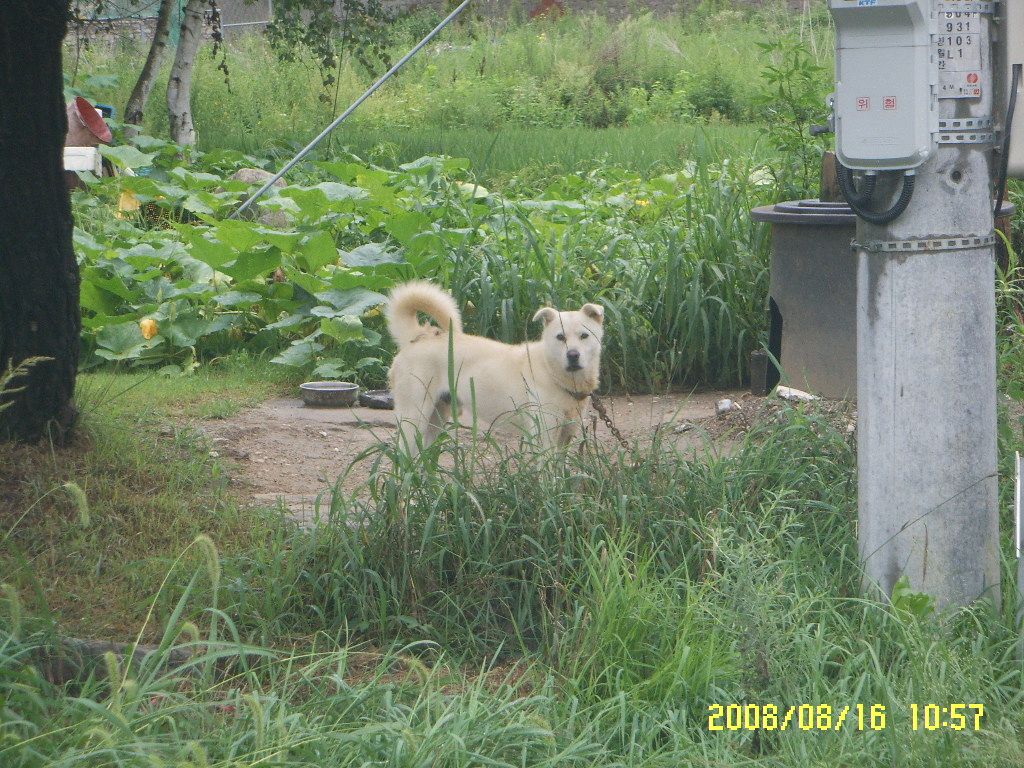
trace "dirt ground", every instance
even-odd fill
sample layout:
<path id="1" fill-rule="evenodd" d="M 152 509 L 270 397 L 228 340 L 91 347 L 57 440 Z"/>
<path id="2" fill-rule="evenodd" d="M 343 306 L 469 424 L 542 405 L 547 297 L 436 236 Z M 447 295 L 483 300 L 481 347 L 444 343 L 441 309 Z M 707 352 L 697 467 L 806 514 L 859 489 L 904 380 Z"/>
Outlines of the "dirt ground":
<path id="1" fill-rule="evenodd" d="M 393 411 L 361 407 L 345 408 L 306 407 L 300 399 L 272 399 L 229 418 L 202 422 L 198 428 L 211 444 L 211 454 L 222 461 L 232 481 L 254 505 L 283 507 L 302 520 L 315 519 L 317 506 L 326 510 L 339 476 L 345 475 L 339 487 L 349 493 L 366 483 L 374 460 L 374 454 L 355 461 L 362 453 L 394 438 L 396 427 Z M 738 390 L 660 395 L 621 395 L 601 398 L 613 422 L 629 443 L 649 441 L 659 429 L 683 448 L 701 445 L 703 430 L 691 427 L 723 426 L 739 410 L 716 416 L 716 404 L 723 399 L 731 400 L 747 412 L 756 411 L 764 400 Z M 596 419 L 589 430 L 590 438 L 613 446 L 616 439 L 604 423 Z"/>

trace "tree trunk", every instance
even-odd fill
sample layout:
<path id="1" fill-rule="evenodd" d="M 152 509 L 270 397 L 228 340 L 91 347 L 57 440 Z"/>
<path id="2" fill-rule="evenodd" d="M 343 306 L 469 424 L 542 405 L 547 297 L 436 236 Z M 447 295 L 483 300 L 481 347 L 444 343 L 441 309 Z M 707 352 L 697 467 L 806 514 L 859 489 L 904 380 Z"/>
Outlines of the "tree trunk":
<path id="1" fill-rule="evenodd" d="M 196 135 L 191 112 L 190 99 L 191 81 L 195 58 L 200 44 L 203 27 L 202 9 L 207 0 L 189 0 L 184 8 L 179 40 L 169 79 L 167 92 L 171 139 L 178 144 L 187 145 L 195 145 Z"/>
<path id="2" fill-rule="evenodd" d="M 80 343 L 79 272 L 72 244 L 73 221 L 63 167 L 63 146 L 68 123 L 63 98 L 62 43 L 67 27 L 70 0 L 0 0 L 0 369 L 5 371 L 33 357 L 49 358 L 30 367 L 0 393 L 0 440 L 35 440 L 48 434 L 59 442 L 67 436 L 76 418 L 73 398 Z"/>
<path id="3" fill-rule="evenodd" d="M 131 126 L 141 126 L 145 108 L 166 53 L 173 15 L 178 5 L 177 0 L 161 0 L 153 39 L 143 68 L 125 107 L 125 131 L 125 135 L 130 138 L 138 133 L 138 129 Z"/>

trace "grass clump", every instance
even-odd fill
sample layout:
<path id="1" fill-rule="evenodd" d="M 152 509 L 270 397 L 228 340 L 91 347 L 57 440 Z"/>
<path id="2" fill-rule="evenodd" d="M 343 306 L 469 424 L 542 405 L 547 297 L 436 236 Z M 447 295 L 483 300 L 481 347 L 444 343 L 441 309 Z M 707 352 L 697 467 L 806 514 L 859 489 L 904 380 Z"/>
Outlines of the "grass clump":
<path id="1" fill-rule="evenodd" d="M 51 486 L 85 535 L 103 534 L 85 546 L 66 535 L 46 538 L 63 569 L 49 572 L 31 541 L 46 534 L 46 522 L 30 513 L 6 528 L 20 553 L 0 590 L 0 759 L 5 766 L 253 762 L 354 765 L 370 761 L 409 764 L 675 765 L 693 763 L 765 765 L 825 764 L 921 766 L 1014 764 L 1021 756 L 1017 727 L 1022 705 L 1014 598 L 936 616 L 913 595 L 897 595 L 890 604 L 862 598 L 856 549 L 854 452 L 845 424 L 813 404 L 789 407 L 737 437 L 730 450 L 678 448 L 663 434 L 651 446 L 554 456 L 527 445 L 506 449 L 471 431 L 444 436 L 413 463 L 383 447 L 363 460 L 380 462 L 371 487 L 353 497 L 336 496 L 335 506 L 310 530 L 248 512 L 244 525 L 227 505 L 163 510 L 164 540 L 142 525 L 133 532 L 150 550 L 139 558 L 127 611 L 106 540 L 115 536 L 105 495 L 77 474 L 56 476 Z M 53 650 L 55 635 L 73 631 L 153 642 L 157 650 L 133 667 L 102 661 L 94 678 L 65 685 L 52 682 L 41 659 Z M 911 721 L 912 704 L 983 704 L 979 728 L 933 731 Z M 81 589 L 91 570 L 114 574 L 89 626 L 60 592 Z M 751 704 L 761 718 L 776 708 L 776 727 L 746 727 L 734 718 Z M 197 379 L 192 414 L 225 383 Z M 197 488 L 174 491 L 193 498 L 217 476 L 187 463 Z M 86 491 L 89 526 L 75 512 L 68 481 Z M 144 381 L 120 401 L 124 417 L 146 400 Z M 712 730 L 716 705 L 741 725 Z M 159 416 L 131 422 L 133 432 L 159 431 Z M 171 451 L 155 455 L 168 464 L 181 462 L 182 454 Z M 777 726 L 791 706 L 795 724 L 782 732 Z M 151 414 L 167 413 L 155 386 Z M 117 422 L 96 420 L 96 433 L 114 429 Z"/>
<path id="2" fill-rule="evenodd" d="M 578 664 L 572 645 L 586 645 L 585 634 L 566 635 L 568 623 L 580 621 L 580 611 L 597 623 L 607 603 L 677 602 L 686 616 L 692 600 L 720 575 L 723 540 L 764 542 L 769 521 L 786 530 L 787 520 L 806 517 L 802 537 L 793 544 L 772 528 L 769 552 L 801 546 L 814 547 L 851 528 L 842 511 L 849 505 L 849 447 L 837 437 L 816 438 L 805 424 L 796 424 L 778 436 L 755 435 L 740 454 L 703 461 L 688 461 L 665 443 L 618 457 L 598 452 L 569 457 L 567 467 L 554 456 L 528 448 L 512 451 L 439 441 L 412 467 L 400 456 L 380 457 L 382 469 L 392 458 L 396 465 L 379 476 L 369 499 L 355 498 L 334 508 L 329 518 L 308 533 L 298 532 L 275 543 L 262 563 L 246 561 L 241 568 L 259 567 L 258 582 L 271 581 L 257 596 L 238 594 L 239 621 L 249 612 L 280 621 L 283 634 L 315 626 L 327 632 L 366 634 L 377 643 L 395 635 L 429 639 L 447 647 L 482 653 L 524 646 Z M 833 573 L 849 572 L 853 556 L 846 548 L 828 553 Z M 783 463 L 788 451 L 813 451 L 814 459 L 798 469 Z M 631 594 L 626 583 L 652 592 Z"/>
<path id="3" fill-rule="evenodd" d="M 203 402 L 251 402 L 275 389 L 263 376 L 276 372 L 253 365 L 242 378 L 248 387 L 239 397 L 239 379 L 227 380 L 208 371 L 191 378 L 168 379 L 150 374 L 81 374 L 76 398 L 83 416 L 72 445 L 64 451 L 48 445 L 4 444 L 0 464 L 0 572 L 5 582 L 22 596 L 33 615 L 56 614 L 67 632 L 119 637 L 137 629 L 149 609 L 148 596 L 156 595 L 167 566 L 184 546 L 202 532 L 216 538 L 229 552 L 254 546 L 267 533 L 255 517 L 241 514 L 220 466 L 211 458 L 200 436 L 182 420 L 205 407 Z M 148 640 L 160 628 L 147 626 L 144 635 Z"/>

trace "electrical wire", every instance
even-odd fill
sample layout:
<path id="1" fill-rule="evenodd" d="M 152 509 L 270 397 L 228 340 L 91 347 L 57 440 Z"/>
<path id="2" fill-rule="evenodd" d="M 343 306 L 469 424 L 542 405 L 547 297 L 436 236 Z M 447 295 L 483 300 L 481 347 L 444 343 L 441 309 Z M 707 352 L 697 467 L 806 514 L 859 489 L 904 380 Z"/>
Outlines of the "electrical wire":
<path id="1" fill-rule="evenodd" d="M 353 103 L 275 175 L 227 218 L 232 219 L 237 218 L 271 187 L 279 179 L 293 167 L 327 136 L 360 105 L 382 85 L 410 59 L 468 6 L 471 0 L 464 1 L 456 8 L 424 38 Z"/>
<path id="2" fill-rule="evenodd" d="M 852 171 L 839 161 L 838 156 L 834 156 L 835 169 L 837 178 L 841 183 L 846 185 L 843 189 L 844 196 L 848 201 L 852 200 L 861 205 L 866 205 L 873 195 L 877 181 L 877 173 L 870 173 L 865 175 L 860 190 L 855 190 Z"/>
<path id="3" fill-rule="evenodd" d="M 842 164 L 837 157 L 836 162 L 837 178 L 844 196 L 851 209 L 861 218 L 876 225 L 887 224 L 899 217 L 906 210 L 912 197 L 916 180 L 916 173 L 912 170 L 904 171 L 900 194 L 896 202 L 888 209 L 880 212 L 869 210 L 867 206 L 874 194 L 877 174 L 866 175 L 864 189 L 858 191 L 854 186 L 853 171 Z"/>
<path id="4" fill-rule="evenodd" d="M 1014 63 L 1011 69 L 1011 78 L 1012 82 L 1003 130 L 1004 134 L 1004 140 L 1001 154 L 997 184 L 997 196 L 993 216 L 998 218 L 1002 206 L 1007 178 L 1007 170 L 1009 157 L 1011 136 L 1011 129 L 1014 115 L 1018 89 L 1022 73 L 1022 63 Z"/>

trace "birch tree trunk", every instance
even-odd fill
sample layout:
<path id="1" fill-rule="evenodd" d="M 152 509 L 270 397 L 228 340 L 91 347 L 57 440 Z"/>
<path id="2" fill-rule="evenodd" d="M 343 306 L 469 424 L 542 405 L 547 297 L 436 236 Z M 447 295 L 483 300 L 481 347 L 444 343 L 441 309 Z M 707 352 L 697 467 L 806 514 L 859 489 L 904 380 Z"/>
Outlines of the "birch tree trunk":
<path id="1" fill-rule="evenodd" d="M 202 9 L 208 0 L 189 0 L 184 8 L 179 40 L 169 79 L 167 93 L 171 140 L 182 145 L 194 145 L 196 141 L 196 134 L 192 117 L 190 98 L 191 84 L 195 58 L 197 54 L 203 29 L 203 18 Z"/>
<path id="2" fill-rule="evenodd" d="M 138 129 L 131 126 L 141 126 L 145 108 L 155 83 L 156 78 L 163 63 L 167 49 L 173 15 L 178 5 L 177 0 L 161 0 L 153 39 L 143 68 L 125 107 L 126 137 L 130 138 L 138 133 Z"/>

